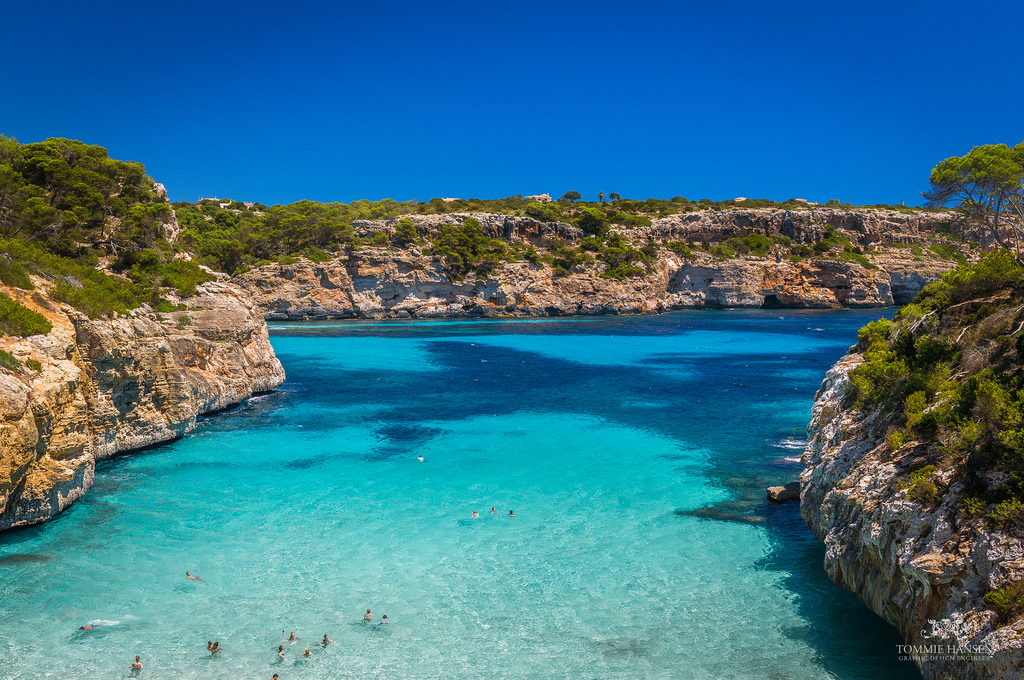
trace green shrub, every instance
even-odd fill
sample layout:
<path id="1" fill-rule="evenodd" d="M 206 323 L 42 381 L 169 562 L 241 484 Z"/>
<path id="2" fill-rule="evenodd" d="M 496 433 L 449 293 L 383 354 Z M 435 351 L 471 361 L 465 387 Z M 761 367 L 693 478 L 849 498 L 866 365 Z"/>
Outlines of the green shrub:
<path id="1" fill-rule="evenodd" d="M 856 252 L 849 251 L 845 251 L 840 254 L 840 259 L 851 262 L 855 262 L 865 268 L 877 270 L 879 267 L 873 263 L 864 255 Z"/>
<path id="2" fill-rule="evenodd" d="M 759 256 L 764 256 L 768 255 L 773 244 L 772 239 L 766 235 L 753 233 L 742 237 L 732 237 L 723 242 L 722 247 L 730 251 L 740 254 L 749 254 Z"/>
<path id="3" fill-rule="evenodd" d="M 991 591 L 985 595 L 984 602 L 996 612 L 998 624 L 1002 626 L 1011 623 L 1024 614 L 1024 581 L 1020 581 L 1003 586 L 997 590 Z"/>
<path id="4" fill-rule="evenodd" d="M 302 254 L 314 263 L 321 264 L 329 261 L 333 259 L 332 255 L 323 249 L 315 245 L 311 245 L 302 250 Z"/>
<path id="5" fill-rule="evenodd" d="M 162 298 L 160 298 L 152 307 L 154 311 L 158 313 L 169 313 L 177 311 L 184 311 L 189 308 L 184 303 L 174 304 Z"/>
<path id="6" fill-rule="evenodd" d="M 390 245 L 390 241 L 386 233 L 377 230 L 367 241 L 367 244 L 374 247 L 385 247 Z"/>
<path id="7" fill-rule="evenodd" d="M 589 235 L 602 236 L 608 232 L 608 219 L 604 212 L 597 208 L 585 208 L 577 217 L 574 221 L 576 225 L 585 233 Z"/>
<path id="8" fill-rule="evenodd" d="M 666 248 L 686 259 L 695 259 L 696 256 L 693 253 L 689 244 L 685 242 L 677 241 L 671 241 L 664 244 Z"/>
<path id="9" fill-rule="evenodd" d="M 215 277 L 202 270 L 196 263 L 182 260 L 175 260 L 160 269 L 160 274 L 164 284 L 177 289 L 178 294 L 184 298 L 195 294 L 197 286 L 203 283 L 215 280 Z"/>
<path id="10" fill-rule="evenodd" d="M 397 225 L 393 239 L 394 244 L 400 247 L 406 247 L 410 245 L 418 244 L 418 233 L 411 219 L 400 219 Z"/>
<path id="11" fill-rule="evenodd" d="M 1009 528 L 1017 524 L 1024 516 L 1024 503 L 1015 498 L 998 503 L 989 515 L 989 520 L 993 526 L 1004 528 Z"/>
<path id="12" fill-rule="evenodd" d="M 182 315 L 178 320 L 176 326 L 180 330 L 184 329 L 192 324 L 191 319 L 186 315 Z"/>
<path id="13" fill-rule="evenodd" d="M 561 211 L 555 204 L 549 203 L 529 203 L 524 210 L 524 214 L 537 220 L 543 222 L 560 222 L 565 220 L 564 216 Z"/>
<path id="14" fill-rule="evenodd" d="M 508 257 L 508 250 L 501 240 L 488 238 L 483 232 L 482 226 L 476 218 L 470 217 L 461 225 L 444 225 L 441 229 L 441 233 L 433 242 L 430 253 L 439 258 L 453 280 L 460 280 L 474 270 L 479 274 L 486 274 L 499 266 L 504 259 Z"/>
<path id="15" fill-rule="evenodd" d="M 858 330 L 858 349 L 864 350 L 879 342 L 887 340 L 889 333 L 892 328 L 892 322 L 886 319 L 879 319 L 875 321 L 870 322 Z"/>
<path id="16" fill-rule="evenodd" d="M 21 364 L 19 360 L 9 353 L 3 350 L 0 350 L 0 366 L 9 370 L 15 371 L 21 369 Z"/>
<path id="17" fill-rule="evenodd" d="M 956 261 L 957 263 L 962 265 L 968 263 L 966 258 L 953 244 L 934 244 L 929 247 L 932 251 L 944 259 Z"/>
<path id="18" fill-rule="evenodd" d="M 974 495 L 965 495 L 961 499 L 960 506 L 967 515 L 972 516 L 977 516 L 982 514 L 985 510 L 986 505 L 982 499 Z"/>
<path id="19" fill-rule="evenodd" d="M 22 305 L 5 295 L 0 294 L 0 332 L 13 336 L 24 337 L 33 335 L 49 333 L 52 329 L 52 325 L 46 317 Z"/>
<path id="20" fill-rule="evenodd" d="M 122 313 L 139 306 L 140 302 L 136 284 L 111 277 L 84 263 L 46 252 L 37 245 L 15 239 L 0 240 L 0 253 L 7 253 L 11 259 L 17 261 L 29 271 L 54 281 L 56 285 L 51 289 L 51 298 L 68 304 L 94 318 L 115 312 Z"/>
<path id="21" fill-rule="evenodd" d="M 41 371 L 43 365 L 38 361 L 33 359 L 29 359 L 25 361 L 25 365 L 31 369 L 37 372 Z"/>
<path id="22" fill-rule="evenodd" d="M 33 290 L 34 288 L 27 271 L 22 265 L 8 257 L 0 257 L 0 280 L 6 285 L 26 290 Z"/>

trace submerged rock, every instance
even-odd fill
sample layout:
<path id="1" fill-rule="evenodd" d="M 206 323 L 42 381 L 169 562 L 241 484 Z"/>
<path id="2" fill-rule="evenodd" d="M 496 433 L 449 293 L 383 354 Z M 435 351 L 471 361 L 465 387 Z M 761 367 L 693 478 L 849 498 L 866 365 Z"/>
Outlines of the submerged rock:
<path id="1" fill-rule="evenodd" d="M 787 483 L 783 486 L 775 486 L 766 488 L 767 496 L 767 500 L 776 503 L 783 503 L 792 500 L 800 500 L 800 482 L 795 481 Z"/>

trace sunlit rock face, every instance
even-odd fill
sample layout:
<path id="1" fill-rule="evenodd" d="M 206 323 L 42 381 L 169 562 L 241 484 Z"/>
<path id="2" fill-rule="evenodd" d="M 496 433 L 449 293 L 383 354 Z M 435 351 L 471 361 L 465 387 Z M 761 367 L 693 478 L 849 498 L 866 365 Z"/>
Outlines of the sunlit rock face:
<path id="1" fill-rule="evenodd" d="M 918 247 L 919 256 L 906 248 L 881 247 L 886 243 L 925 243 L 939 227 L 938 217 L 892 213 L 858 213 L 826 209 L 800 212 L 761 210 L 694 213 L 655 220 L 648 228 L 616 229 L 637 249 L 650 242 L 720 240 L 755 233 L 784 236 L 796 243 L 815 243 L 830 229 L 839 229 L 852 242 L 879 252 L 870 256 L 868 265 L 852 260 L 822 258 L 742 257 L 724 260 L 696 247 L 690 259 L 660 246 L 646 276 L 622 280 L 603 277 L 605 265 L 599 262 L 575 266 L 566 275 L 545 262 L 506 262 L 486 274 L 454 280 L 439 261 L 418 247 L 364 247 L 319 264 L 303 258 L 293 264 L 268 264 L 236 277 L 233 281 L 246 290 L 267 319 L 490 317 L 658 313 L 674 309 L 738 307 L 796 308 L 879 307 L 907 303 L 922 287 L 953 267 L 953 263 Z M 542 255 L 558 243 L 575 244 L 585 235 L 577 228 L 563 223 L 542 223 L 530 218 L 480 214 L 409 216 L 424 243 L 446 224 L 460 224 L 470 217 L 478 219 L 485 235 L 530 247 Z M 376 234 L 393 235 L 398 220 L 356 222 L 356 233 L 367 242 Z"/>
<path id="2" fill-rule="evenodd" d="M 3 369 L 0 379 L 0 530 L 26 526 L 50 519 L 83 496 L 93 482 L 95 460 L 178 438 L 193 428 L 199 415 L 238 403 L 256 393 L 270 390 L 283 382 L 285 374 L 271 347 L 264 319 L 241 290 L 226 283 L 206 283 L 193 296 L 181 300 L 189 310 L 158 315 L 145 306 L 117 319 L 91 320 L 70 307 L 50 301 L 43 294 L 7 289 L 5 293 L 46 316 L 54 326 L 50 333 L 22 339 L 4 338 L 3 349 L 22 361 L 22 369 Z M 26 365 L 28 359 L 40 362 L 38 371 Z"/>

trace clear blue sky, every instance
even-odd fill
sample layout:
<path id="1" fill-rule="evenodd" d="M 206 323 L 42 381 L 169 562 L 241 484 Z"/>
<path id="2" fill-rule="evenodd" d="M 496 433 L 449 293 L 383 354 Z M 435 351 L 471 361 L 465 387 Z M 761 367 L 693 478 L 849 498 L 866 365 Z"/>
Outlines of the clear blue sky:
<path id="1" fill-rule="evenodd" d="M 997 0 L 975 4 L 934 0 L 647 2 L 332 2 L 57 2 L 7 4 L 0 55 L 6 66 L 0 98 L 0 132 L 24 142 L 64 136 L 107 147 L 114 158 L 141 161 L 176 201 L 215 196 L 274 204 L 301 200 L 480 198 L 575 190 L 593 201 L 598 191 L 632 197 L 839 199 L 856 203 L 917 203 L 934 164 L 982 144 L 1024 140 L 1024 56 L 1015 33 L 1024 19 L 1024 2 Z"/>

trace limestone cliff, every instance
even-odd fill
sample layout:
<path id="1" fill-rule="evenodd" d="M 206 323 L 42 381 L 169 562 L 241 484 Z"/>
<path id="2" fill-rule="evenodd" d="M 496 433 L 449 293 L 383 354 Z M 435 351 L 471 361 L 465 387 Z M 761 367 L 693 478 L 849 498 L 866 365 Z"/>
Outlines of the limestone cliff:
<path id="1" fill-rule="evenodd" d="M 1013 678 L 1024 673 L 1024 619 L 997 628 L 995 615 L 982 599 L 988 591 L 1024 578 L 1024 542 L 1014 533 L 991 529 L 983 518 L 970 516 L 959 507 L 966 483 L 962 472 L 936 444 L 912 442 L 893 451 L 886 440 L 894 419 L 880 408 L 865 412 L 854 409 L 849 393 L 849 372 L 864 361 L 862 354 L 849 353 L 829 371 L 817 395 L 809 428 L 810 442 L 802 460 L 807 466 L 801 477 L 801 514 L 813 533 L 826 545 L 825 569 L 836 583 L 858 595 L 865 604 L 901 631 L 908 646 L 899 650 L 901 656 L 915 659 L 926 678 Z M 914 498 L 907 487 L 907 473 L 927 461 L 939 464 L 933 480 L 942 493 L 937 503 Z"/>
<path id="2" fill-rule="evenodd" d="M 31 525 L 53 517 L 82 496 L 92 484 L 96 461 L 119 453 L 178 438 L 195 427 L 197 416 L 236 404 L 257 393 L 273 389 L 284 381 L 284 372 L 269 343 L 265 321 L 240 289 L 230 284 L 215 282 L 201 285 L 194 296 L 178 301 L 187 304 L 188 310 L 158 315 L 145 306 L 117 319 L 91 320 L 68 306 L 51 302 L 42 294 L 7 288 L 7 294 L 47 317 L 54 324 L 51 333 L 21 339 L 5 338 L 1 348 L 22 361 L 22 368 L 0 370 L 0 530 Z M 26 362 L 40 362 L 37 371 Z"/>
<path id="3" fill-rule="evenodd" d="M 661 246 L 644 277 L 621 280 L 605 278 L 602 264 L 576 265 L 567 275 L 542 262 L 509 262 L 484 276 L 452 281 L 439 260 L 419 248 L 365 247 L 320 264 L 304 259 L 294 264 L 267 264 L 233 279 L 249 292 L 268 319 L 456 317 L 465 316 L 535 316 L 650 313 L 687 308 L 756 307 L 822 308 L 835 307 L 881 307 L 908 302 L 922 287 L 953 267 L 954 263 L 922 249 L 884 248 L 860 260 L 822 257 L 792 258 L 782 256 L 722 258 L 695 247 L 690 258 Z M 713 241 L 754 233 L 786 237 L 796 243 L 815 243 L 831 227 L 869 250 L 887 244 L 919 244 L 934 236 L 941 222 L 937 216 L 910 216 L 892 212 L 861 213 L 824 209 L 801 212 L 762 210 L 693 213 L 655 220 L 650 227 L 616 230 L 637 247 L 645 243 L 674 240 Z M 528 245 L 543 253 L 554 243 L 576 243 L 584 234 L 573 225 L 541 222 L 526 217 L 480 214 L 409 216 L 421 236 L 433 235 L 443 224 L 459 224 L 469 217 L 478 218 L 486 235 Z M 393 234 L 396 220 L 356 222 L 357 233 L 366 240 L 378 233 Z"/>

